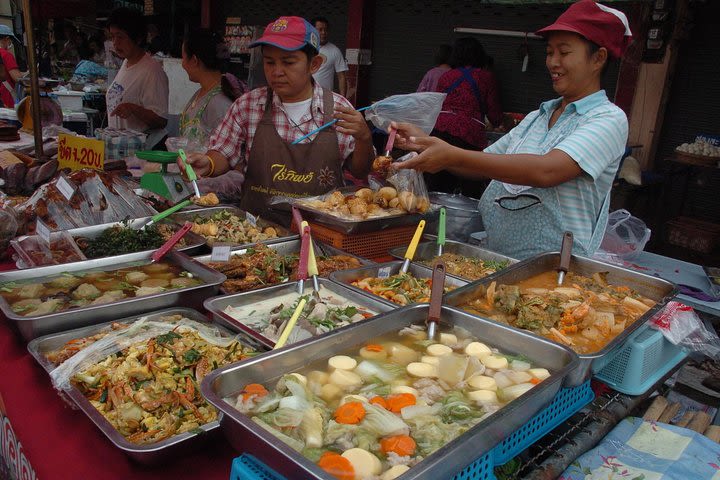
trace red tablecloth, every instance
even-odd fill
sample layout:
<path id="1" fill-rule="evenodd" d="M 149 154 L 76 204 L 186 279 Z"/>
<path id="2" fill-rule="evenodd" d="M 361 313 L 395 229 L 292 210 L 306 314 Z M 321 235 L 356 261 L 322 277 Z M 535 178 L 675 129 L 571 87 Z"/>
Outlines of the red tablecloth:
<path id="1" fill-rule="evenodd" d="M 38 478 L 42 480 L 81 479 L 134 479 L 219 479 L 226 480 L 230 477 L 231 460 L 238 455 L 220 434 L 198 450 L 181 458 L 156 466 L 144 466 L 133 462 L 117 449 L 81 411 L 71 409 L 52 388 L 48 374 L 38 365 L 27 351 L 25 343 L 7 320 L 0 320 L 0 417 L 3 421 L 0 456 L 11 462 L 10 470 L 18 472 L 10 477 L 24 480 Z M 0 470 L 0 478 L 8 478 L 8 473 Z"/>

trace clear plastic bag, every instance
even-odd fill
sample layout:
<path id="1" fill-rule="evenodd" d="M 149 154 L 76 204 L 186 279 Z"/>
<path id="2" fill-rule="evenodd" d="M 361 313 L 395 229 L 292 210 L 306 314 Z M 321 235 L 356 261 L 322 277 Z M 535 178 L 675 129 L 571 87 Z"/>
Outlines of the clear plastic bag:
<path id="1" fill-rule="evenodd" d="M 660 331 L 672 343 L 681 347 L 690 352 L 700 353 L 717 360 L 720 360 L 720 339 L 715 332 L 708 330 L 692 308 L 679 302 L 671 301 L 661 312 L 651 319 L 650 326 Z"/>
<path id="2" fill-rule="evenodd" d="M 434 127 L 438 116 L 441 110 L 446 94 L 435 92 L 420 92 L 416 93 L 390 96 L 370 106 L 365 113 L 365 118 L 378 128 L 387 131 L 391 121 L 407 123 L 411 123 L 422 129 L 425 133 L 430 134 Z"/>
<path id="3" fill-rule="evenodd" d="M 637 257 L 643 250 L 651 235 L 651 231 L 642 220 L 631 215 L 629 211 L 621 209 L 612 212 L 609 214 L 607 227 L 600 247 L 603 251 L 617 255 L 626 260 L 631 260 Z"/>
<path id="4" fill-rule="evenodd" d="M 423 213 L 429 210 L 430 205 L 430 201 L 426 184 L 422 173 L 412 169 L 401 169 L 393 172 L 386 180 L 397 189 L 400 206 L 409 213 Z M 396 161 L 400 162 L 405 161 L 417 156 L 417 152 L 410 152 Z"/>

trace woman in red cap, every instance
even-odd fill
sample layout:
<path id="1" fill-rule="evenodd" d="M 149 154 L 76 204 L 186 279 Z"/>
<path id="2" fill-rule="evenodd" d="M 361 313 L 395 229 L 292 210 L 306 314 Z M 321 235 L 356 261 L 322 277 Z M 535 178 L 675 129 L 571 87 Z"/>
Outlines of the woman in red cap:
<path id="1" fill-rule="evenodd" d="M 416 126 L 398 124 L 398 147 L 421 151 L 420 155 L 396 166 L 432 172 L 445 169 L 465 178 L 492 178 L 479 204 L 491 249 L 519 259 L 543 252 L 559 249 L 564 230 L 574 232 L 574 253 L 589 255 L 598 248 L 607 223 L 610 189 L 626 145 L 628 130 L 627 118 L 623 111 L 609 101 L 601 85 L 601 77 L 610 57 L 621 57 L 631 38 L 624 13 L 589 0 L 582 0 L 573 4 L 553 24 L 537 32 L 547 40 L 546 63 L 555 92 L 561 97 L 543 103 L 504 137 L 481 152 L 460 149 L 433 137 L 426 137 Z"/>

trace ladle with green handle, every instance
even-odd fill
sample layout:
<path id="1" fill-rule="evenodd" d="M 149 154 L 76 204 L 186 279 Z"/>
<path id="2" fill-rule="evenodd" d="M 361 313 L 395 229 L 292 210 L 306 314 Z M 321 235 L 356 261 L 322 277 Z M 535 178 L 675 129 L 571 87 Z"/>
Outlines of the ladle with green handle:
<path id="1" fill-rule="evenodd" d="M 440 207 L 439 218 L 437 238 L 437 256 L 441 256 L 443 254 L 443 250 L 446 238 L 446 211 L 445 207 Z"/>

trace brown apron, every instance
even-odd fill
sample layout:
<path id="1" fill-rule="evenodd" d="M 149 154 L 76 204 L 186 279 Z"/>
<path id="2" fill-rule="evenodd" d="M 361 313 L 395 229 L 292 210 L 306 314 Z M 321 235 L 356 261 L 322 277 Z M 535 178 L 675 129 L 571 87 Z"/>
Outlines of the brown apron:
<path id="1" fill-rule="evenodd" d="M 311 142 L 293 145 L 284 141 L 279 135 L 273 122 L 272 105 L 273 92 L 268 88 L 264 115 L 256 130 L 247 165 L 240 204 L 240 208 L 259 216 L 286 225 L 290 223 L 289 206 L 285 204 L 271 206 L 269 202 L 273 196 L 298 197 L 320 195 L 343 185 L 342 161 L 335 131 L 331 127 L 319 132 Z M 323 88 L 324 123 L 331 121 L 334 111 L 333 93 Z"/>

